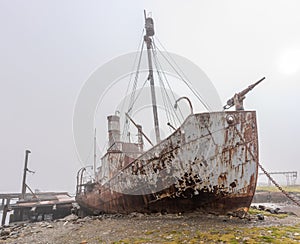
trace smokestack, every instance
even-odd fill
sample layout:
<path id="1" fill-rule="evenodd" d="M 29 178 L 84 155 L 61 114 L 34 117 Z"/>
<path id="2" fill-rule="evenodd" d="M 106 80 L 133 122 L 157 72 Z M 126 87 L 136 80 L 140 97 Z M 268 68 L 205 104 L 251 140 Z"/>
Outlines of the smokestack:
<path id="1" fill-rule="evenodd" d="M 109 147 L 111 147 L 115 142 L 119 142 L 120 140 L 120 117 L 116 115 L 112 115 L 107 117 L 108 121 L 108 127 L 109 143 Z"/>

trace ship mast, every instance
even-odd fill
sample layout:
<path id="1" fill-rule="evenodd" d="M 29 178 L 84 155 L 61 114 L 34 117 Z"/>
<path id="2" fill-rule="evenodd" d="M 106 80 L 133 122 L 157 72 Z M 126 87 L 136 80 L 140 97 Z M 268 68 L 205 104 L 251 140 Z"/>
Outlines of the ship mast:
<path id="1" fill-rule="evenodd" d="M 146 35 L 144 36 L 144 40 L 147 46 L 148 65 L 149 69 L 149 73 L 148 80 L 150 80 L 151 93 L 152 103 L 154 122 L 155 131 L 156 137 L 156 143 L 160 143 L 160 135 L 159 128 L 158 115 L 156 101 L 156 97 L 155 90 L 153 73 L 152 58 L 151 54 L 152 48 L 152 41 L 151 37 L 154 36 L 154 26 L 153 19 L 149 17 L 146 17 L 146 12 L 144 9 L 145 23 Z"/>

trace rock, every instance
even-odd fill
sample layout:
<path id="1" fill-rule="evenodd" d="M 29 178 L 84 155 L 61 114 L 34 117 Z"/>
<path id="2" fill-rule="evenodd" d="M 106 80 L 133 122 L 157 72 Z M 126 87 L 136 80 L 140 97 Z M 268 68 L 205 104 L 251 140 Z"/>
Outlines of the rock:
<path id="1" fill-rule="evenodd" d="M 267 208 L 263 205 L 259 205 L 258 208 L 260 210 L 265 210 Z"/>
<path id="2" fill-rule="evenodd" d="M 10 234 L 10 236 L 15 236 L 19 235 L 19 232 L 15 231 L 12 231 Z"/>
<path id="3" fill-rule="evenodd" d="M 86 219 L 77 219 L 74 223 L 78 224 L 83 223 L 87 222 L 86 221 Z"/>
<path id="4" fill-rule="evenodd" d="M 8 229 L 3 229 L 2 231 L 1 229 L 0 236 L 6 236 L 10 235 L 11 231 Z"/>
<path id="5" fill-rule="evenodd" d="M 250 237 L 245 237 L 241 240 L 243 240 L 243 242 L 248 242 L 250 239 Z"/>
<path id="6" fill-rule="evenodd" d="M 44 222 L 41 222 L 40 225 L 39 223 L 40 227 L 44 227 L 42 228 L 47 227 L 48 224 Z"/>
<path id="7" fill-rule="evenodd" d="M 144 216 L 144 214 L 136 212 L 133 212 L 129 214 L 129 217 L 134 218 L 135 217 L 139 217 L 140 218 Z"/>
<path id="8" fill-rule="evenodd" d="M 259 220 L 264 220 L 264 215 L 262 214 L 257 214 L 258 221 Z"/>
<path id="9" fill-rule="evenodd" d="M 52 228 L 54 227 L 50 224 L 46 226 L 48 227 L 46 228 Z"/>
<path id="10" fill-rule="evenodd" d="M 280 208 L 276 208 L 274 211 L 275 214 L 279 214 L 280 210 Z"/>
<path id="11" fill-rule="evenodd" d="M 237 211 L 235 212 L 235 216 L 241 219 L 242 219 L 246 218 L 247 214 L 246 212 L 241 210 L 242 211 Z"/>
<path id="12" fill-rule="evenodd" d="M 87 216 L 83 218 L 84 221 L 88 221 L 92 220 L 92 217 L 88 216 Z"/>
<path id="13" fill-rule="evenodd" d="M 278 214 L 280 209 L 279 208 L 273 209 L 269 208 L 264 211 L 266 211 L 271 213 L 272 214 Z"/>
<path id="14" fill-rule="evenodd" d="M 121 214 L 114 214 L 112 217 L 115 219 L 121 218 L 125 217 Z"/>
<path id="15" fill-rule="evenodd" d="M 78 220 L 79 217 L 76 215 L 72 214 L 70 215 L 69 215 L 62 219 L 62 221 L 68 221 L 69 222 Z"/>

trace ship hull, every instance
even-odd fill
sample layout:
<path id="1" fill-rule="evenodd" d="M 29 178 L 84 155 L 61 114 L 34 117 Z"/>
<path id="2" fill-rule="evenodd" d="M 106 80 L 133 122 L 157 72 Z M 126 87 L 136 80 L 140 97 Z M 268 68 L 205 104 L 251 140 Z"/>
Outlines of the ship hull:
<path id="1" fill-rule="evenodd" d="M 198 210 L 223 214 L 230 211 L 247 210 L 251 203 L 256 187 L 258 167 L 258 144 L 256 115 L 255 111 L 232 111 L 228 112 L 221 112 L 194 114 L 190 115 L 180 127 L 171 135 L 160 143 L 141 155 L 136 159 L 128 163 L 120 162 L 125 158 L 122 152 L 111 152 L 106 155 L 109 167 L 102 167 L 101 176 L 105 175 L 104 180 L 99 180 L 95 183 L 78 183 L 76 199 L 82 210 L 89 214 L 110 213 L 153 212 L 165 211 L 171 213 Z"/>

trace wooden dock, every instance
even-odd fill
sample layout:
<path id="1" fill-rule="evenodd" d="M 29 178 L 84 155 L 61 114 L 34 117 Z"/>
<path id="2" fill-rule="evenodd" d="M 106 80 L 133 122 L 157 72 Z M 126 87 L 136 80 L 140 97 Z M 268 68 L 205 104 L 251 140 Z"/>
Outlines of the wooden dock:
<path id="1" fill-rule="evenodd" d="M 74 203 L 75 205 L 75 199 L 66 192 L 39 192 L 34 194 L 30 193 L 25 193 L 24 195 L 21 193 L 6 193 L 0 194 L 0 210 L 3 210 L 1 225 L 5 225 L 7 217 L 8 212 L 12 210 L 12 214 L 9 217 L 9 222 L 28 221 L 38 221 L 46 219 L 44 218 L 53 219 L 62 218 L 70 214 Z"/>
<path id="2" fill-rule="evenodd" d="M 21 197 L 21 193 L 0 193 L 0 210 L 2 210 L 3 211 L 1 223 L 2 227 L 5 223 L 5 222 L 7 216 L 7 212 L 8 212 L 10 208 L 10 204 L 12 199 L 19 199 Z"/>

